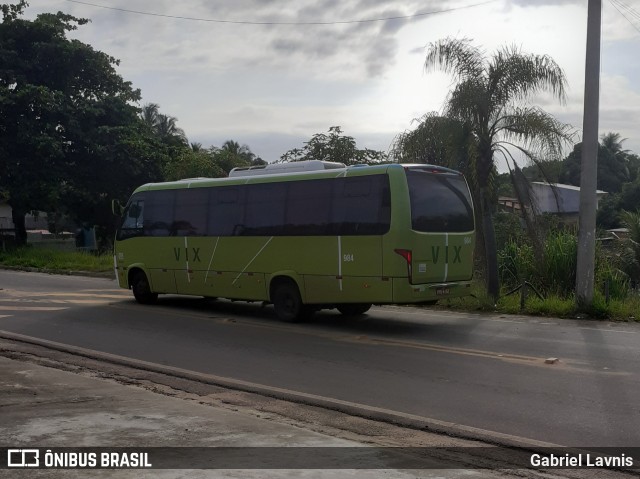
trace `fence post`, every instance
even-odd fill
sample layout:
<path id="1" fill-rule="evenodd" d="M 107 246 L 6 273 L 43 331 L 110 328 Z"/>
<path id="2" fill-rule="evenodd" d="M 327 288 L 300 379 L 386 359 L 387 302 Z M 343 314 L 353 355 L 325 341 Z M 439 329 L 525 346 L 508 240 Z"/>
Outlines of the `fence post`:
<path id="1" fill-rule="evenodd" d="M 527 297 L 528 289 L 528 283 L 525 281 L 522 285 L 521 289 L 520 308 L 521 311 L 524 311 Z"/>

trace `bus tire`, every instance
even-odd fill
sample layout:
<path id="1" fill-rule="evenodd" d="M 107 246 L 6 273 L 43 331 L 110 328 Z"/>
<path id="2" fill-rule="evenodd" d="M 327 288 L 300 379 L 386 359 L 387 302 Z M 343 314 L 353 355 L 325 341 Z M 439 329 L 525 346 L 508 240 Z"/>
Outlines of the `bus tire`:
<path id="1" fill-rule="evenodd" d="M 338 311 L 342 314 L 346 316 L 358 316 L 363 314 L 367 312 L 371 308 L 372 304 L 368 303 L 345 303 L 337 306 Z"/>
<path id="2" fill-rule="evenodd" d="M 152 293 L 148 280 L 144 272 L 138 271 L 132 276 L 131 287 L 133 294 L 137 302 L 141 304 L 151 304 L 155 303 L 158 297 L 158 293 Z"/>
<path id="3" fill-rule="evenodd" d="M 298 287 L 292 280 L 278 282 L 274 287 L 271 299 L 277 316 L 281 320 L 287 322 L 297 322 L 310 316 L 314 312 L 313 308 L 303 304 Z"/>

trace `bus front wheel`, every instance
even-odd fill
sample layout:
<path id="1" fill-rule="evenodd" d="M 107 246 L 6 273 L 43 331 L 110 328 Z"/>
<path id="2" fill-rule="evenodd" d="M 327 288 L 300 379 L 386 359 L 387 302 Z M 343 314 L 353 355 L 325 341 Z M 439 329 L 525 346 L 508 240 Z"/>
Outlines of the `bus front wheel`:
<path id="1" fill-rule="evenodd" d="M 346 304 L 341 304 L 337 306 L 338 311 L 342 314 L 346 316 L 356 316 L 361 315 L 367 312 L 371 308 L 372 304 L 364 303 L 344 303 Z"/>
<path id="2" fill-rule="evenodd" d="M 155 303 L 159 294 L 151 292 L 150 286 L 148 280 L 146 276 L 143 272 L 139 271 L 134 274 L 132 278 L 131 285 L 132 290 L 136 301 L 142 304 L 151 304 Z"/>
<path id="3" fill-rule="evenodd" d="M 292 322 L 296 322 L 306 318 L 313 313 L 313 308 L 303 304 L 297 285 L 291 281 L 285 281 L 279 283 L 274 287 L 272 295 L 272 301 L 276 314 L 281 321 Z"/>

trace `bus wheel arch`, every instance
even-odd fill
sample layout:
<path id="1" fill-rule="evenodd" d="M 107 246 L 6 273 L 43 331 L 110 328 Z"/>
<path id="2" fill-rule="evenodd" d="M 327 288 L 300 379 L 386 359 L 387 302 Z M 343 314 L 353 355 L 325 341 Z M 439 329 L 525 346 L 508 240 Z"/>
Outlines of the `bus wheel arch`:
<path id="1" fill-rule="evenodd" d="M 296 322 L 304 319 L 308 317 L 314 312 L 314 308 L 308 305 L 304 304 L 298 282 L 289 276 L 283 275 L 273 277 L 270 283 L 269 292 L 270 301 L 274 306 L 275 312 L 279 319 L 288 322 Z"/>
<path id="2" fill-rule="evenodd" d="M 146 273 L 140 268 L 131 268 L 128 274 L 128 283 L 137 302 L 141 304 L 151 304 L 155 303 L 158 297 L 158 293 L 151 292 L 151 287 Z"/>

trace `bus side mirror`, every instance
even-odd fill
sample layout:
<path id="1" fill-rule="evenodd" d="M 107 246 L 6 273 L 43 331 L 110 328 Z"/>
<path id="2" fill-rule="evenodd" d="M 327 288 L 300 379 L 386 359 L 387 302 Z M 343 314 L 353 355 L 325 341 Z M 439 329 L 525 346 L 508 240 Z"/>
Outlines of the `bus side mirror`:
<path id="1" fill-rule="evenodd" d="M 118 200 L 114 199 L 113 201 L 112 199 L 112 213 L 117 216 L 122 216 L 124 211 L 124 207 L 122 206 Z"/>

